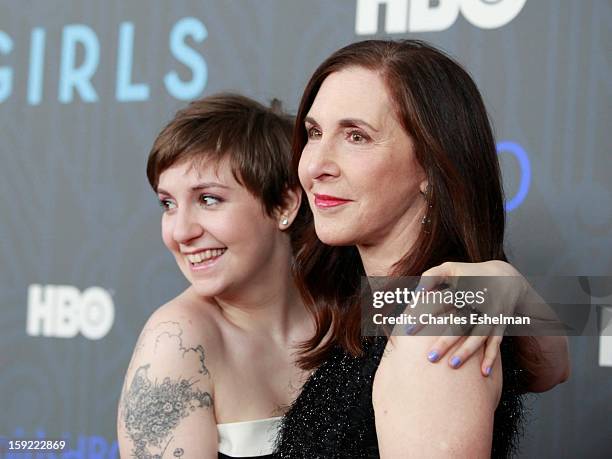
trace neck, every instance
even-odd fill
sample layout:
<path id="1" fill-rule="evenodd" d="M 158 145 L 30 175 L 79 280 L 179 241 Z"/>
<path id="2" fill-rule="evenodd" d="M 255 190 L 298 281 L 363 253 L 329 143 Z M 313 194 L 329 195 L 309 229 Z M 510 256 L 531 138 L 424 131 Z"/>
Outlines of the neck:
<path id="1" fill-rule="evenodd" d="M 281 244 L 280 248 L 276 248 L 271 255 L 268 262 L 253 276 L 249 280 L 247 285 L 242 285 L 239 291 L 229 292 L 213 299 L 219 307 L 222 315 L 234 326 L 252 335 L 266 336 L 283 343 L 304 339 L 309 336 L 302 336 L 302 332 L 309 321 L 310 316 L 304 305 L 291 273 L 291 249 L 289 244 Z"/>
<path id="2" fill-rule="evenodd" d="M 364 268 L 365 272 L 367 276 L 390 276 L 393 272 L 396 263 L 412 250 L 421 229 L 422 224 L 421 222 L 422 216 L 420 212 L 407 214 L 402 220 L 397 222 L 391 230 L 381 238 L 374 243 L 357 245 Z"/>
<path id="3" fill-rule="evenodd" d="M 278 278 L 273 280 L 269 278 L 264 292 L 249 292 L 253 295 L 245 296 L 232 296 L 216 297 L 215 302 L 219 307 L 223 316 L 234 326 L 250 334 L 261 335 L 266 335 L 285 342 L 290 340 L 298 325 L 303 323 L 307 313 L 299 294 L 291 279 L 287 278 L 285 282 L 279 282 Z"/>

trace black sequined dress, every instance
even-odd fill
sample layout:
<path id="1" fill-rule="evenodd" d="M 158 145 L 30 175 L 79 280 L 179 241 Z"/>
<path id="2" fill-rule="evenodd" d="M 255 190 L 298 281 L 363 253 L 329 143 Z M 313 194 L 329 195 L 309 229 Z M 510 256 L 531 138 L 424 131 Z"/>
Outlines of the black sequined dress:
<path id="1" fill-rule="evenodd" d="M 372 401 L 372 389 L 373 381 L 387 341 L 386 337 L 364 339 L 364 354 L 360 357 L 350 356 L 339 347 L 334 348 L 327 360 L 314 372 L 304 385 L 303 390 L 282 420 L 276 444 L 275 457 L 297 459 L 349 458 L 354 459 L 379 457 Z M 514 448 L 519 432 L 522 415 L 522 405 L 519 393 L 521 372 L 517 368 L 514 356 L 512 339 L 505 338 L 502 344 L 502 357 L 504 364 L 504 384 L 501 401 L 495 414 L 492 457 L 508 457 Z"/>

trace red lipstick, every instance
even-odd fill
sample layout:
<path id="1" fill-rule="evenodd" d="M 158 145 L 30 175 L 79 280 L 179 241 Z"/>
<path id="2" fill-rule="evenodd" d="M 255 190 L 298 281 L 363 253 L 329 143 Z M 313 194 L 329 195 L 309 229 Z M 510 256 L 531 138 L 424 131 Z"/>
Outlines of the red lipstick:
<path id="1" fill-rule="evenodd" d="M 350 202 L 350 200 L 340 198 L 332 196 L 327 195 L 315 194 L 315 205 L 319 208 L 327 208 L 336 207 Z"/>

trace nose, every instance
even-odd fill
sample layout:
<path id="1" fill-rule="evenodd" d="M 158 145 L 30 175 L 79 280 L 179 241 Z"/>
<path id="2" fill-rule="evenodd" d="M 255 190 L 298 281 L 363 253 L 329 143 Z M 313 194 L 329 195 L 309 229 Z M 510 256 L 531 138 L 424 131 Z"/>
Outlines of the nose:
<path id="1" fill-rule="evenodd" d="M 304 164 L 304 170 L 311 181 L 323 181 L 332 180 L 340 175 L 340 168 L 336 156 L 335 150 L 332 145 L 322 140 L 314 144 L 308 145 L 304 150 L 300 161 L 300 165 Z"/>
<path id="2" fill-rule="evenodd" d="M 179 210 L 176 215 L 172 234 L 175 241 L 181 244 L 186 244 L 202 235 L 204 231 L 203 227 L 194 217 L 191 210 L 187 209 Z"/>

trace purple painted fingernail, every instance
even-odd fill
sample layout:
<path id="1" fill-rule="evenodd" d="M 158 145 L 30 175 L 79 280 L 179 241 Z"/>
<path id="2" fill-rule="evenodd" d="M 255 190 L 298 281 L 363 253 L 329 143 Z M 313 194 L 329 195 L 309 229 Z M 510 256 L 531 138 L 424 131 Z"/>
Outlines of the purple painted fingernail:
<path id="1" fill-rule="evenodd" d="M 490 366 L 486 368 L 485 371 L 486 376 L 489 376 L 490 375 L 492 371 L 492 366 L 491 368 Z"/>
<path id="2" fill-rule="evenodd" d="M 453 368 L 457 368 L 461 363 L 461 359 L 459 357 L 455 356 L 451 359 L 450 363 Z"/>
<path id="3" fill-rule="evenodd" d="M 408 325 L 405 327 L 405 331 L 406 335 L 411 335 L 414 330 L 416 329 L 416 325 Z"/>
<path id="4" fill-rule="evenodd" d="M 435 362 L 439 359 L 439 355 L 437 351 L 433 350 L 428 355 L 428 360 L 431 362 Z"/>

